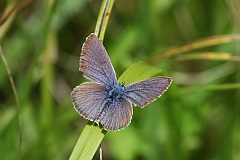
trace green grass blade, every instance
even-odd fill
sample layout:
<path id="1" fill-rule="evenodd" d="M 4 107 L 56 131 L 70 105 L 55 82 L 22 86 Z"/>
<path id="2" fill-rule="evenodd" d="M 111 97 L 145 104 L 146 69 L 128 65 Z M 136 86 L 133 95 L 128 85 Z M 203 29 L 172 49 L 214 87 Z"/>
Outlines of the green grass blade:
<path id="1" fill-rule="evenodd" d="M 128 68 L 120 77 L 118 80 L 119 84 L 121 82 L 125 82 L 126 84 L 127 85 L 134 82 L 146 79 L 158 74 L 158 73 L 162 72 L 162 70 L 158 68 L 147 64 L 143 62 L 137 62 L 139 63 L 135 63 Z"/>
<path id="2" fill-rule="evenodd" d="M 85 160 L 92 159 L 105 134 L 106 134 L 106 131 L 102 129 L 94 123 L 90 122 L 85 126 L 85 127 L 77 142 L 73 151 L 70 157 L 70 160 Z"/>

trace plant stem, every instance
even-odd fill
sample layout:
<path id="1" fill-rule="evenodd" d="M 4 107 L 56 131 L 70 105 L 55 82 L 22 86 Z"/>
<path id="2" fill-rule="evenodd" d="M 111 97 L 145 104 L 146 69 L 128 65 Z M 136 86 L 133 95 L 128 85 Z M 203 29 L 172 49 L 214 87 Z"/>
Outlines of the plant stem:
<path id="1" fill-rule="evenodd" d="M 108 21 L 112 8 L 113 5 L 115 0 L 103 0 L 102 5 L 100 9 L 100 10 L 97 22 L 96 24 L 95 33 L 97 35 L 101 41 L 103 41 L 106 29 L 108 22 Z"/>
<path id="2" fill-rule="evenodd" d="M 82 159 L 86 160 L 88 159 L 92 159 L 96 151 L 104 137 L 104 136 L 107 132 L 94 123 L 92 122 L 88 122 L 81 134 L 76 144 L 70 157 L 71 160 L 75 160 Z M 102 42 L 103 41 L 106 28 L 111 10 L 114 3 L 114 0 L 103 0 L 99 14 L 98 19 L 96 24 L 95 33 L 99 38 Z"/>
<path id="3" fill-rule="evenodd" d="M 6 60 L 4 55 L 2 51 L 1 44 L 0 47 L 0 57 L 1 57 L 5 67 L 10 81 L 14 96 L 17 109 L 18 126 L 19 134 L 18 136 L 19 140 L 19 160 L 22 158 L 22 124 L 21 119 L 22 121 L 21 114 L 21 108 L 19 102 L 18 95 L 14 81 L 11 74 L 10 68 L 9 68 L 7 60 Z"/>

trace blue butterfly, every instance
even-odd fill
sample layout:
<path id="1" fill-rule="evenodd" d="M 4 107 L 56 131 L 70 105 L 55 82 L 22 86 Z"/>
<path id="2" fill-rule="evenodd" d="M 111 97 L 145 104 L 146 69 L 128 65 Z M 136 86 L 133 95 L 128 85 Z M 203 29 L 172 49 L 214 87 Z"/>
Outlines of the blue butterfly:
<path id="1" fill-rule="evenodd" d="M 87 37 L 85 42 L 83 45 L 81 54 L 80 59 L 80 66 L 79 70 L 83 73 L 86 78 L 91 80 L 94 82 L 86 82 L 81 84 L 73 89 L 71 96 L 74 107 L 79 114 L 88 120 L 96 122 L 97 124 L 101 124 L 105 130 L 109 131 L 113 131 L 122 129 L 126 127 L 130 124 L 133 114 L 133 110 L 132 103 L 142 108 L 155 100 L 159 97 L 165 92 L 172 82 L 171 78 L 161 76 L 152 78 L 131 84 L 125 87 L 123 83 L 117 84 L 117 79 L 115 71 L 112 65 L 108 55 L 103 45 L 96 35 L 92 33 Z"/>

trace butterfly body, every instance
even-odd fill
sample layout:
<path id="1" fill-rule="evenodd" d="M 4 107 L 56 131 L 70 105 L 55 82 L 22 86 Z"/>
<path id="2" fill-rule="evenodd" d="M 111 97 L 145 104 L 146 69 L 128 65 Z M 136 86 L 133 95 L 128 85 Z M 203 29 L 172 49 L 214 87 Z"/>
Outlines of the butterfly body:
<path id="1" fill-rule="evenodd" d="M 131 84 L 125 87 L 123 83 L 117 84 L 117 80 L 115 72 L 110 60 L 104 47 L 100 40 L 97 38 L 95 34 L 90 34 L 83 45 L 81 54 L 80 59 L 80 71 L 83 72 L 84 76 L 93 82 L 85 82 L 74 88 L 72 92 L 72 99 L 74 107 L 79 114 L 85 118 L 98 124 L 102 124 L 103 128 L 106 130 L 113 131 L 122 129 L 126 127 L 130 124 L 132 117 L 133 111 L 132 107 L 132 103 L 143 108 L 148 104 L 152 102 L 162 95 L 167 89 L 172 82 L 171 78 L 162 76 L 152 78 Z"/>
<path id="2" fill-rule="evenodd" d="M 113 88 L 109 91 L 108 95 L 108 99 L 112 101 L 116 100 L 117 99 L 123 98 L 125 88 L 123 84 L 123 83 L 119 84 L 114 84 Z"/>

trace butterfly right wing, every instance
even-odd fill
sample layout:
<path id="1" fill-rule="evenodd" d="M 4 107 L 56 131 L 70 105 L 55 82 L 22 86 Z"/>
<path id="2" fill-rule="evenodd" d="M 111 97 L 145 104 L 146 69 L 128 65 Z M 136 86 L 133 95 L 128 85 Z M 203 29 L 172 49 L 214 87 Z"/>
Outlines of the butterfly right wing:
<path id="1" fill-rule="evenodd" d="M 72 100 L 74 107 L 79 114 L 85 118 L 91 121 L 95 121 L 94 120 L 102 111 L 105 105 L 108 93 L 106 91 L 105 87 L 98 83 L 94 82 L 85 82 L 73 89 L 71 96 L 72 96 Z"/>
<path id="2" fill-rule="evenodd" d="M 162 95 L 168 88 L 170 85 L 172 81 L 171 78 L 167 77 L 159 76 L 160 77 L 156 77 L 145 80 L 131 84 L 125 88 L 125 95 L 128 100 L 129 100 L 133 103 L 143 108 L 143 107 L 152 102 Z"/>
<path id="3" fill-rule="evenodd" d="M 102 43 L 95 34 L 92 33 L 87 37 L 85 42 L 83 45 L 80 60 L 80 71 L 82 71 L 85 77 L 86 77 L 97 82 L 102 84 L 108 89 L 109 89 L 115 84 L 117 80 L 115 72 L 108 55 Z"/>

